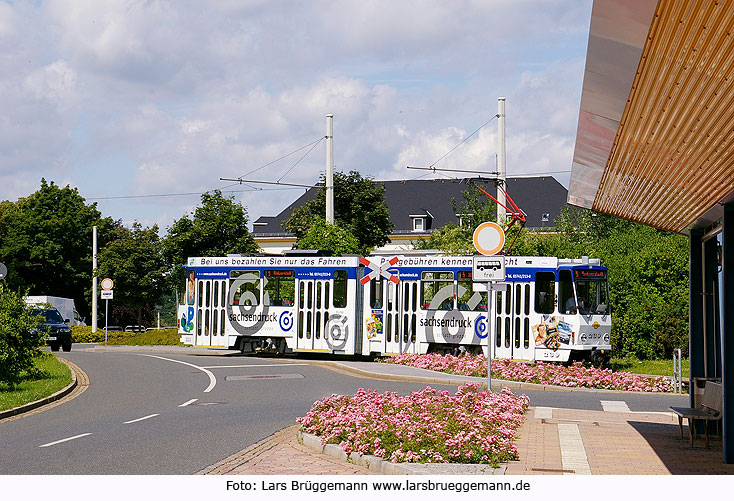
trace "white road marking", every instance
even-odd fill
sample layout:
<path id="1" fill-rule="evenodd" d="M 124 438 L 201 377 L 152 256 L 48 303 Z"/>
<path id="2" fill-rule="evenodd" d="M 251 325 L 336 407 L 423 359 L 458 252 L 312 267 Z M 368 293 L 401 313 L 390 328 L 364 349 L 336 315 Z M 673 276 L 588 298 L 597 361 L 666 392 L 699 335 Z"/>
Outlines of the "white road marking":
<path id="1" fill-rule="evenodd" d="M 552 411 L 553 409 L 549 407 L 536 407 L 534 413 L 534 419 L 552 419 Z"/>
<path id="2" fill-rule="evenodd" d="M 197 401 L 199 399 L 194 398 L 178 406 L 179 407 L 185 407 Z"/>
<path id="3" fill-rule="evenodd" d="M 572 424 L 558 423 L 558 432 L 561 451 L 562 466 L 564 470 L 572 470 L 577 474 L 586 474 L 590 476 L 591 472 L 584 446 L 579 430 L 578 425 Z"/>
<path id="4" fill-rule="evenodd" d="M 93 433 L 86 433 L 82 434 L 67 438 L 49 443 L 45 444 L 39 446 L 39 448 L 43 448 L 48 447 L 80 438 L 91 435 Z"/>
<path id="5" fill-rule="evenodd" d="M 130 424 L 138 422 L 149 419 L 160 415 L 158 414 L 153 414 L 125 422 L 122 424 Z"/>
<path id="6" fill-rule="evenodd" d="M 607 401 L 601 400 L 600 402 L 604 411 L 607 412 L 631 412 L 626 402 L 622 401 Z"/>
<path id="7" fill-rule="evenodd" d="M 212 372 L 203 367 L 197 366 L 196 365 L 181 361 L 162 357 L 153 355 L 145 354 L 141 356 L 146 356 L 159 359 L 168 361 L 178 363 L 192 367 L 205 373 L 209 376 L 210 382 L 209 386 L 204 390 L 205 393 L 211 391 L 215 387 L 216 383 L 216 378 Z"/>

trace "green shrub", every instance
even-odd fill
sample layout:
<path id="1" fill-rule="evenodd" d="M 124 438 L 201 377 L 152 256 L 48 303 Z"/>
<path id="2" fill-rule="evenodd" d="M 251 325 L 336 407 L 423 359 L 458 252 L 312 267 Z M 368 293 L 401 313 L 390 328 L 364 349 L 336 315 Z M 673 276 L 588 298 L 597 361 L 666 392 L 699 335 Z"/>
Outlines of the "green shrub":
<path id="1" fill-rule="evenodd" d="M 21 294 L 8 288 L 4 283 L 0 281 L 0 382 L 5 383 L 12 389 L 27 375 L 33 372 L 34 360 L 41 355 L 40 347 L 45 344 L 45 335 L 35 329 L 40 324 L 38 317 L 32 314 L 31 310 L 25 303 Z"/>

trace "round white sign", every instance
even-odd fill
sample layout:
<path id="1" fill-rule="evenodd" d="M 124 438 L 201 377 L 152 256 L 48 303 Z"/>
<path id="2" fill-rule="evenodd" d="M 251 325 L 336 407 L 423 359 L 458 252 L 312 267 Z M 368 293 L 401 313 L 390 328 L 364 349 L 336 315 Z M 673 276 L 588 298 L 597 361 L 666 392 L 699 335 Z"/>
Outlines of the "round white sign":
<path id="1" fill-rule="evenodd" d="M 102 280 L 101 285 L 102 289 L 107 290 L 112 290 L 114 285 L 112 279 L 108 278 L 106 278 Z"/>
<path id="2" fill-rule="evenodd" d="M 505 234 L 503 229 L 497 223 L 491 222 L 484 222 L 477 227 L 473 234 L 473 242 L 475 247 L 480 254 L 487 255 L 494 255 L 501 251 L 505 242 Z"/>

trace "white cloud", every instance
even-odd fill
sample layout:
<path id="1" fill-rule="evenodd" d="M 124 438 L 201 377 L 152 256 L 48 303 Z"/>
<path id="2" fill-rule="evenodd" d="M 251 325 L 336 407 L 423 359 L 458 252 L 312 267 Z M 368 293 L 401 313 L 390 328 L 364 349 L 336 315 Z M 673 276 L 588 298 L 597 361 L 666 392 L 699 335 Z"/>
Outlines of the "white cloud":
<path id="1" fill-rule="evenodd" d="M 340 170 L 356 170 L 379 179 L 414 178 L 424 173 L 405 169 L 405 165 L 430 165 L 496 113 L 496 96 L 507 95 L 508 174 L 569 169 L 581 83 L 590 1 L 504 1 L 304 2 L 254 0 L 249 2 L 123 1 L 55 1 L 0 5 L 0 199 L 17 198 L 37 189 L 39 177 L 73 180 L 84 196 L 196 192 L 229 185 L 218 178 L 237 177 L 253 171 L 252 178 L 314 183 L 324 169 L 324 141 L 297 163 L 307 148 L 267 167 L 263 166 L 325 136 L 325 114 L 334 113 L 336 166 Z M 197 196 L 136 199 L 130 202 L 100 202 L 100 208 L 125 221 L 156 221 L 162 228 L 194 207 Z M 436 165 L 448 168 L 483 169 L 495 166 L 496 122 L 492 122 Z M 259 190 L 235 194 L 249 208 L 250 218 L 278 213 L 302 192 L 261 186 Z"/>

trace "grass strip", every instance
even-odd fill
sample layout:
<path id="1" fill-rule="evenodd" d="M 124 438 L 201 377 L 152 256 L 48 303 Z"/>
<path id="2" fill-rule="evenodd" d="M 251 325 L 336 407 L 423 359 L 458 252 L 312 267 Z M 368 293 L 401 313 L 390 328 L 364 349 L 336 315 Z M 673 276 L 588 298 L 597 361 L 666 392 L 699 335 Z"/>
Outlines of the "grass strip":
<path id="1" fill-rule="evenodd" d="M 6 385 L 0 382 L 0 411 L 11 409 L 49 396 L 64 388 L 72 382 L 72 375 L 69 367 L 50 354 L 44 353 L 34 362 L 34 371 L 25 375 L 24 380 L 12 390 Z"/>

